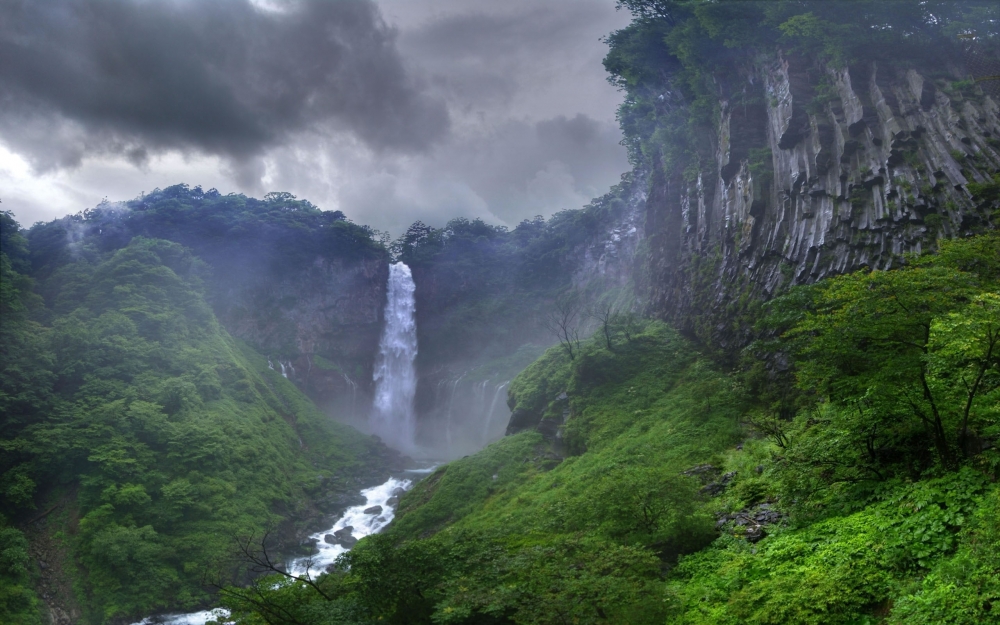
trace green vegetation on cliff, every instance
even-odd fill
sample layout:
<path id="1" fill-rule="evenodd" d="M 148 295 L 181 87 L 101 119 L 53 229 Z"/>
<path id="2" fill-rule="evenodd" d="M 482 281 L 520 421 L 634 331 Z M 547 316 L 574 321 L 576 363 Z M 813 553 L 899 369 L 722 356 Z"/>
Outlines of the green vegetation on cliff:
<path id="1" fill-rule="evenodd" d="M 620 183 L 582 209 L 560 211 L 547 220 L 540 217 L 523 221 L 511 230 L 477 220 L 455 219 L 438 229 L 416 222 L 391 246 L 395 256 L 412 268 L 417 286 L 418 329 L 421 348 L 418 362 L 437 363 L 507 356 L 524 343 L 534 341 L 548 344 L 553 339 L 538 321 L 558 294 L 573 287 L 574 277 L 584 263 L 588 247 L 606 242 L 611 230 L 623 221 L 635 200 L 637 180 L 629 174 Z M 594 299 L 622 285 L 614 279 L 590 275 L 584 286 Z"/>
<path id="2" fill-rule="evenodd" d="M 37 287 L 45 301 L 31 292 L 32 280 L 23 274 L 30 253 L 12 218 L 3 214 L 2 371 L 0 378 L 0 506 L 9 517 L 0 528 L 4 577 L 0 599 L 0 621 L 33 623 L 38 604 L 25 589 L 39 572 L 25 556 L 25 541 L 7 522 L 37 520 L 45 524 L 42 531 L 62 545 L 59 568 L 71 578 L 83 622 L 100 623 L 147 615 L 158 610 L 200 606 L 211 597 L 205 576 L 229 557 L 234 536 L 287 522 L 293 516 L 307 516 L 310 500 L 325 490 L 352 491 L 357 477 L 369 473 L 376 449 L 370 439 L 321 415 L 285 378 L 269 369 L 265 359 L 229 336 L 220 326 L 204 298 L 205 265 L 179 244 L 136 236 L 123 248 L 104 252 L 99 244 L 70 247 L 59 265 L 49 263 Z"/>
<path id="3" fill-rule="evenodd" d="M 730 0 L 621 0 L 618 5 L 629 10 L 635 18 L 631 24 L 606 38 L 611 49 L 604 62 L 611 81 L 625 91 L 626 97 L 619 110 L 619 119 L 632 162 L 646 164 L 657 162 L 668 172 L 682 169 L 690 181 L 700 173 L 714 178 L 714 143 L 705 137 L 715 135 L 722 101 L 736 108 L 760 106 L 765 101 L 764 84 L 746 81 L 753 58 L 783 49 L 808 61 L 843 66 L 875 60 L 904 67 L 922 62 L 941 67 L 948 59 L 961 64 L 962 46 L 958 35 L 975 31 L 981 44 L 993 50 L 1000 48 L 1000 21 L 996 4 L 988 0 L 910 2 L 873 0 L 838 0 L 815 2 L 792 0 L 754 1 Z M 829 86 L 822 84 L 813 97 L 830 99 Z"/>

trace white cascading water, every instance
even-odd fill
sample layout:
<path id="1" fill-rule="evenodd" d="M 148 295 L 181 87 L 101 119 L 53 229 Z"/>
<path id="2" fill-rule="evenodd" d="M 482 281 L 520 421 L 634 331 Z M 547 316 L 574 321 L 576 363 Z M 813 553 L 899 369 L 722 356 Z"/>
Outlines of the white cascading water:
<path id="1" fill-rule="evenodd" d="M 502 392 L 509 384 L 509 380 L 497 386 L 487 413 L 487 417 L 484 422 L 485 423 L 482 438 L 482 443 L 484 446 L 489 443 L 493 432 L 494 414 Z"/>
<path id="2" fill-rule="evenodd" d="M 302 577 L 307 576 L 314 578 L 326 571 L 340 555 L 350 550 L 347 546 L 328 542 L 326 537 L 350 526 L 349 535 L 356 539 L 377 533 L 394 519 L 394 506 L 389 502 L 401 492 L 409 489 L 412 485 L 411 480 L 391 478 L 383 484 L 360 491 L 367 501 L 363 504 L 351 507 L 328 530 L 317 532 L 309 537 L 316 541 L 317 554 L 306 558 L 300 558 L 293 561 L 287 569 L 290 574 Z M 378 505 L 382 511 L 374 514 L 366 514 L 365 510 Z"/>
<path id="3" fill-rule="evenodd" d="M 327 542 L 326 536 L 350 526 L 349 535 L 357 539 L 379 532 L 393 520 L 395 511 L 395 502 L 401 490 L 408 490 L 413 484 L 411 479 L 391 477 L 381 485 L 361 490 L 366 503 L 348 508 L 328 530 L 318 532 L 309 537 L 316 541 L 317 553 L 310 557 L 296 559 L 289 563 L 288 572 L 296 576 L 307 576 L 314 578 L 323 573 L 342 554 L 349 551 L 349 547 Z M 229 612 L 223 607 L 186 614 L 167 614 L 146 618 L 131 625 L 202 625 L 228 616 Z M 414 475 L 431 473 L 437 466 L 408 470 L 407 473 Z M 377 505 L 381 507 L 381 512 L 374 514 L 366 514 L 365 510 Z"/>
<path id="4" fill-rule="evenodd" d="M 373 409 L 370 419 L 371 428 L 387 445 L 406 452 L 413 450 L 415 438 L 414 398 L 416 387 L 416 375 L 414 365 L 417 349 L 414 294 L 415 286 L 409 267 L 400 261 L 390 266 L 385 313 L 385 326 L 381 339 L 374 375 L 376 387 Z"/>

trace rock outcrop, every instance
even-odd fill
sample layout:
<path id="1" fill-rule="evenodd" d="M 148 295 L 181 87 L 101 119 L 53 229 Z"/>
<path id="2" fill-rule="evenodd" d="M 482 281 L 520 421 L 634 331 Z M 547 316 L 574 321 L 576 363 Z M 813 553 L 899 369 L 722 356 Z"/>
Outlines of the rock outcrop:
<path id="1" fill-rule="evenodd" d="M 749 85 L 764 86 L 762 104 L 722 103 L 717 132 L 714 182 L 701 176 L 692 181 L 654 169 L 650 182 L 645 223 L 649 250 L 645 295 L 650 312 L 682 324 L 723 348 L 742 339 L 725 328 L 725 311 L 742 297 L 767 299 L 790 285 L 807 283 L 864 267 L 887 269 L 900 263 L 903 254 L 933 249 L 940 238 L 960 236 L 995 225 L 995 218 L 976 206 L 967 185 L 986 181 L 1000 169 L 1000 108 L 997 101 L 966 80 L 962 68 L 952 68 L 949 76 L 914 69 L 900 70 L 873 63 L 842 69 L 809 67 L 793 56 L 778 55 L 757 63 L 745 77 Z M 699 317 L 704 327 L 693 328 Z"/>
<path id="2" fill-rule="evenodd" d="M 283 372 L 322 407 L 339 416 L 348 417 L 355 413 L 366 413 L 371 393 L 372 369 L 381 329 L 389 262 L 384 259 L 334 260 L 317 257 L 311 265 L 291 277 L 279 281 L 266 279 L 241 284 L 226 296 L 232 303 L 221 310 L 220 319 L 230 333 L 250 343 L 269 356 L 272 368 Z"/>

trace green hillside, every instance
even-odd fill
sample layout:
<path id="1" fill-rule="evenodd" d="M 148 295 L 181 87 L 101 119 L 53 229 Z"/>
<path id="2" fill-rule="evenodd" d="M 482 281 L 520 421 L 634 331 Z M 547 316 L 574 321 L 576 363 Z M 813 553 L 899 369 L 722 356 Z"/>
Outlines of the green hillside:
<path id="1" fill-rule="evenodd" d="M 516 420 L 537 425 L 439 469 L 403 498 L 396 520 L 385 533 L 364 540 L 315 589 L 273 578 L 259 581 L 256 590 L 286 615 L 265 622 L 342 623 L 981 623 L 998 621 L 995 603 L 1000 597 L 1000 492 L 995 485 L 1000 458 L 995 449 L 1000 421 L 1000 300 L 997 296 L 1000 239 L 994 235 L 942 244 L 942 254 L 916 259 L 900 271 L 851 274 L 795 290 L 772 305 L 766 321 L 779 338 L 752 346 L 762 363 L 780 353 L 792 357 L 794 376 L 751 365 L 727 374 L 719 371 L 688 342 L 660 322 L 612 326 L 573 352 L 556 346 L 519 375 L 509 389 Z M 226 598 L 238 623 L 258 623 L 263 612 L 256 595 L 233 587 Z"/>
<path id="2" fill-rule="evenodd" d="M 205 301 L 202 278 L 206 267 L 179 244 L 137 237 L 121 250 L 104 252 L 83 246 L 38 286 L 45 299 L 31 293 L 32 280 L 17 271 L 26 267 L 26 246 L 9 216 L 4 213 L 2 348 L 0 502 L 3 511 L 0 622 L 43 623 L 31 585 L 41 575 L 78 605 L 80 622 L 100 623 L 147 615 L 161 609 L 194 608 L 210 599 L 212 575 L 234 580 L 227 564 L 236 536 L 275 527 L 278 541 L 289 539 L 290 519 L 315 517 L 312 501 L 331 492 L 354 492 L 358 478 L 371 479 L 384 459 L 372 440 L 323 416 L 288 380 L 268 368 L 266 360 L 225 333 Z M 23 533 L 9 524 L 18 523 L 38 545 L 48 545 L 46 571 L 30 553 Z"/>

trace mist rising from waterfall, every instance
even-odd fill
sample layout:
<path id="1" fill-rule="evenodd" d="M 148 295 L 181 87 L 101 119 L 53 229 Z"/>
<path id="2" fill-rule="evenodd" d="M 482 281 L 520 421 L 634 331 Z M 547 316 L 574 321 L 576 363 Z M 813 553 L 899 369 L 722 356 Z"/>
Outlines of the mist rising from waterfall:
<path id="1" fill-rule="evenodd" d="M 417 343 L 415 317 L 415 286 L 409 267 L 401 262 L 390 266 L 385 313 L 385 326 L 381 337 L 378 356 L 374 371 L 375 395 L 370 421 L 372 431 L 390 446 L 403 451 L 412 451 L 414 447 L 415 429 L 414 397 L 416 389 L 416 375 L 414 363 L 417 352 Z"/>

